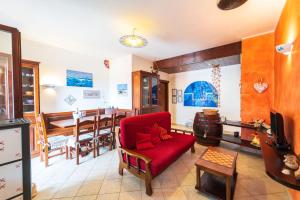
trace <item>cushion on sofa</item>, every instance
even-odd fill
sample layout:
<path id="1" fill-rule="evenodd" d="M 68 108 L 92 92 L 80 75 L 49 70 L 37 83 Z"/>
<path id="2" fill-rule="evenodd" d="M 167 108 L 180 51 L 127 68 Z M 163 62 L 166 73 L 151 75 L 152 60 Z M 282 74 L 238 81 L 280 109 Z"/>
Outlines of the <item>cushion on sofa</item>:
<path id="1" fill-rule="evenodd" d="M 195 140 L 194 136 L 188 135 L 179 134 L 175 133 L 170 133 L 173 137 L 170 139 L 163 141 L 159 144 L 155 145 L 155 147 L 151 149 L 141 150 L 135 150 L 136 152 L 144 155 L 152 159 L 151 168 L 151 172 L 153 176 L 155 176 L 162 172 L 165 169 L 173 162 L 177 159 L 185 152 L 194 144 Z M 136 160 L 134 157 L 130 157 L 130 160 L 131 164 L 136 166 Z M 140 163 L 141 169 L 145 170 L 145 163 L 141 160 Z M 124 154 L 124 161 L 126 161 L 126 157 Z"/>
<path id="2" fill-rule="evenodd" d="M 154 146 L 151 141 L 151 134 L 147 133 L 148 134 L 144 133 L 137 133 L 136 138 L 136 144 L 137 150 L 141 150 L 153 148 Z"/>
<path id="3" fill-rule="evenodd" d="M 167 130 L 161 127 L 159 127 L 160 131 L 160 139 L 163 140 L 167 140 L 172 138 L 172 135 L 168 134 Z"/>
<path id="4" fill-rule="evenodd" d="M 151 134 L 151 140 L 154 145 L 161 143 L 160 135 L 161 131 L 161 130 L 157 123 L 156 123 L 151 127 L 147 127 L 146 130 L 147 133 Z"/>
<path id="5" fill-rule="evenodd" d="M 122 119 L 120 123 L 121 132 L 120 141 L 121 145 L 123 148 L 132 149 L 136 149 L 136 133 L 141 132 L 146 132 L 146 127 L 151 127 L 156 123 L 161 127 L 165 128 L 169 133 L 171 129 L 171 116 L 169 112 L 160 112 L 158 113 L 154 113 L 130 117 Z"/>

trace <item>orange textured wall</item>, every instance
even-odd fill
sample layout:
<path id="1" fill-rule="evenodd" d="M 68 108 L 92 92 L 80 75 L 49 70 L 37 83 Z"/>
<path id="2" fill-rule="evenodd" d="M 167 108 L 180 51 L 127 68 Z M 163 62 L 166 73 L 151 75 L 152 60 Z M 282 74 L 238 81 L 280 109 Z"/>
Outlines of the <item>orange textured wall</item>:
<path id="1" fill-rule="evenodd" d="M 260 35 L 255 37 L 249 38 L 242 40 L 241 79 L 241 117 L 242 121 L 247 122 L 253 121 L 255 119 L 265 119 L 269 124 L 269 117 L 270 109 L 273 103 L 274 71 L 274 33 L 267 33 L 269 34 Z M 265 83 L 266 82 L 269 86 L 267 90 L 261 94 L 256 91 L 253 86 L 261 77 Z"/>
<path id="2" fill-rule="evenodd" d="M 295 43 L 291 54 L 287 56 L 276 52 L 275 55 L 275 87 L 274 108 L 280 112 L 284 115 L 285 128 L 285 132 L 290 142 L 292 142 L 294 149 L 297 154 L 300 154 L 300 40 L 299 36 L 300 24 L 300 0 L 288 0 L 283 11 L 275 32 L 275 45 L 291 42 Z"/>
<path id="3" fill-rule="evenodd" d="M 296 154 L 300 154 L 300 40 L 299 36 L 300 26 L 300 0 L 287 0 L 287 1 L 282 13 L 275 32 L 275 45 L 291 42 L 294 43 L 293 51 L 289 56 L 283 55 L 276 52 L 275 55 L 275 63 L 274 67 L 275 71 L 274 75 L 275 79 L 274 104 L 275 109 L 283 114 L 285 126 L 285 133 L 288 139 L 292 144 Z M 300 199 L 300 191 L 291 191 L 293 199 Z"/>

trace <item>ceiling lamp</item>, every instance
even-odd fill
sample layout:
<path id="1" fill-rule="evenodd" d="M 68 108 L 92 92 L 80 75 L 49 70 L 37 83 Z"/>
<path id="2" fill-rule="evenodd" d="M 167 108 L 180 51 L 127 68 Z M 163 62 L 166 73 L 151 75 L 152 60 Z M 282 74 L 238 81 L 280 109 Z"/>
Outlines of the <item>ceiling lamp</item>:
<path id="1" fill-rule="evenodd" d="M 147 43 L 148 43 L 146 39 L 140 36 L 136 35 L 135 34 L 135 30 L 136 30 L 134 27 L 132 34 L 130 35 L 126 35 L 121 37 L 119 41 L 120 41 L 121 44 L 127 47 L 137 48 L 141 48 L 147 45 Z"/>
<path id="2" fill-rule="evenodd" d="M 218 4 L 217 4 L 220 9 L 223 10 L 229 10 L 234 9 L 242 5 L 248 1 L 246 0 L 218 0 Z"/>

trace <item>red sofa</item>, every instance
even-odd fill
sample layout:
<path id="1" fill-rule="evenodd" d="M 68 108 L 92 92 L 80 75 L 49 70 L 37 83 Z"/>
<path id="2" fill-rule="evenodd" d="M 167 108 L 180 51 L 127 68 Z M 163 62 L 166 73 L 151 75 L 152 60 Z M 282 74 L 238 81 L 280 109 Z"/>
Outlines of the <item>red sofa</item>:
<path id="1" fill-rule="evenodd" d="M 120 133 L 119 137 L 121 146 L 119 149 L 119 155 L 120 159 L 119 170 L 120 175 L 123 175 L 123 169 L 126 168 L 130 172 L 139 177 L 145 180 L 146 192 L 150 196 L 152 193 L 151 180 L 159 174 L 189 149 L 194 153 L 194 147 L 195 139 L 193 134 L 186 134 L 185 131 L 181 131 L 182 133 L 175 132 L 171 130 L 171 115 L 167 112 L 156 113 L 148 114 L 126 118 L 120 121 Z M 164 140 L 153 148 L 144 150 L 136 150 L 136 134 L 140 132 L 145 133 L 148 127 L 152 127 L 156 123 L 168 131 L 168 133 L 172 135 L 172 139 Z"/>

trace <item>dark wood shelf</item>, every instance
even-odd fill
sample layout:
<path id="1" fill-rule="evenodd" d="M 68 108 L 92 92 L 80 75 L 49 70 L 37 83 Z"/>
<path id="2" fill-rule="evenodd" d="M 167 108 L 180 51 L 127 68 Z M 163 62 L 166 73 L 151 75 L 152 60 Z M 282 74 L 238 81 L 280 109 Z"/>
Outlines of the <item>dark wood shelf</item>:
<path id="1" fill-rule="evenodd" d="M 220 122 L 224 125 L 239 127 L 243 128 L 256 129 L 258 128 L 254 127 L 254 125 L 246 123 L 244 123 L 240 121 L 237 121 L 227 120 L 223 122 Z"/>
<path id="2" fill-rule="evenodd" d="M 268 137 L 266 133 L 261 131 L 260 133 L 259 131 L 259 136 L 261 145 L 262 153 L 265 165 L 265 169 L 268 176 L 272 178 L 274 180 L 288 187 L 296 190 L 300 190 L 300 181 L 297 181 L 294 176 L 294 174 L 292 171 L 291 175 L 286 175 L 280 172 L 285 167 L 283 162 L 284 158 L 283 155 L 288 154 L 295 154 L 291 151 L 286 151 L 284 152 L 277 149 L 275 147 L 272 143 L 271 138 Z"/>
<path id="3" fill-rule="evenodd" d="M 201 177 L 201 188 L 195 188 L 199 190 L 199 191 L 214 197 L 214 198 L 221 199 L 226 199 L 226 186 L 225 179 L 206 172 L 205 171 Z M 231 191 L 231 199 L 233 199 L 234 192 L 236 183 L 237 175 L 237 174 L 232 178 Z"/>
<path id="4" fill-rule="evenodd" d="M 224 133 L 221 137 L 209 136 L 207 136 L 207 138 L 212 139 L 223 141 L 239 145 L 241 146 L 250 148 L 259 150 L 262 148 L 252 145 L 250 140 L 246 140 L 242 139 L 239 137 L 235 137 L 231 135 L 225 134 Z"/>

